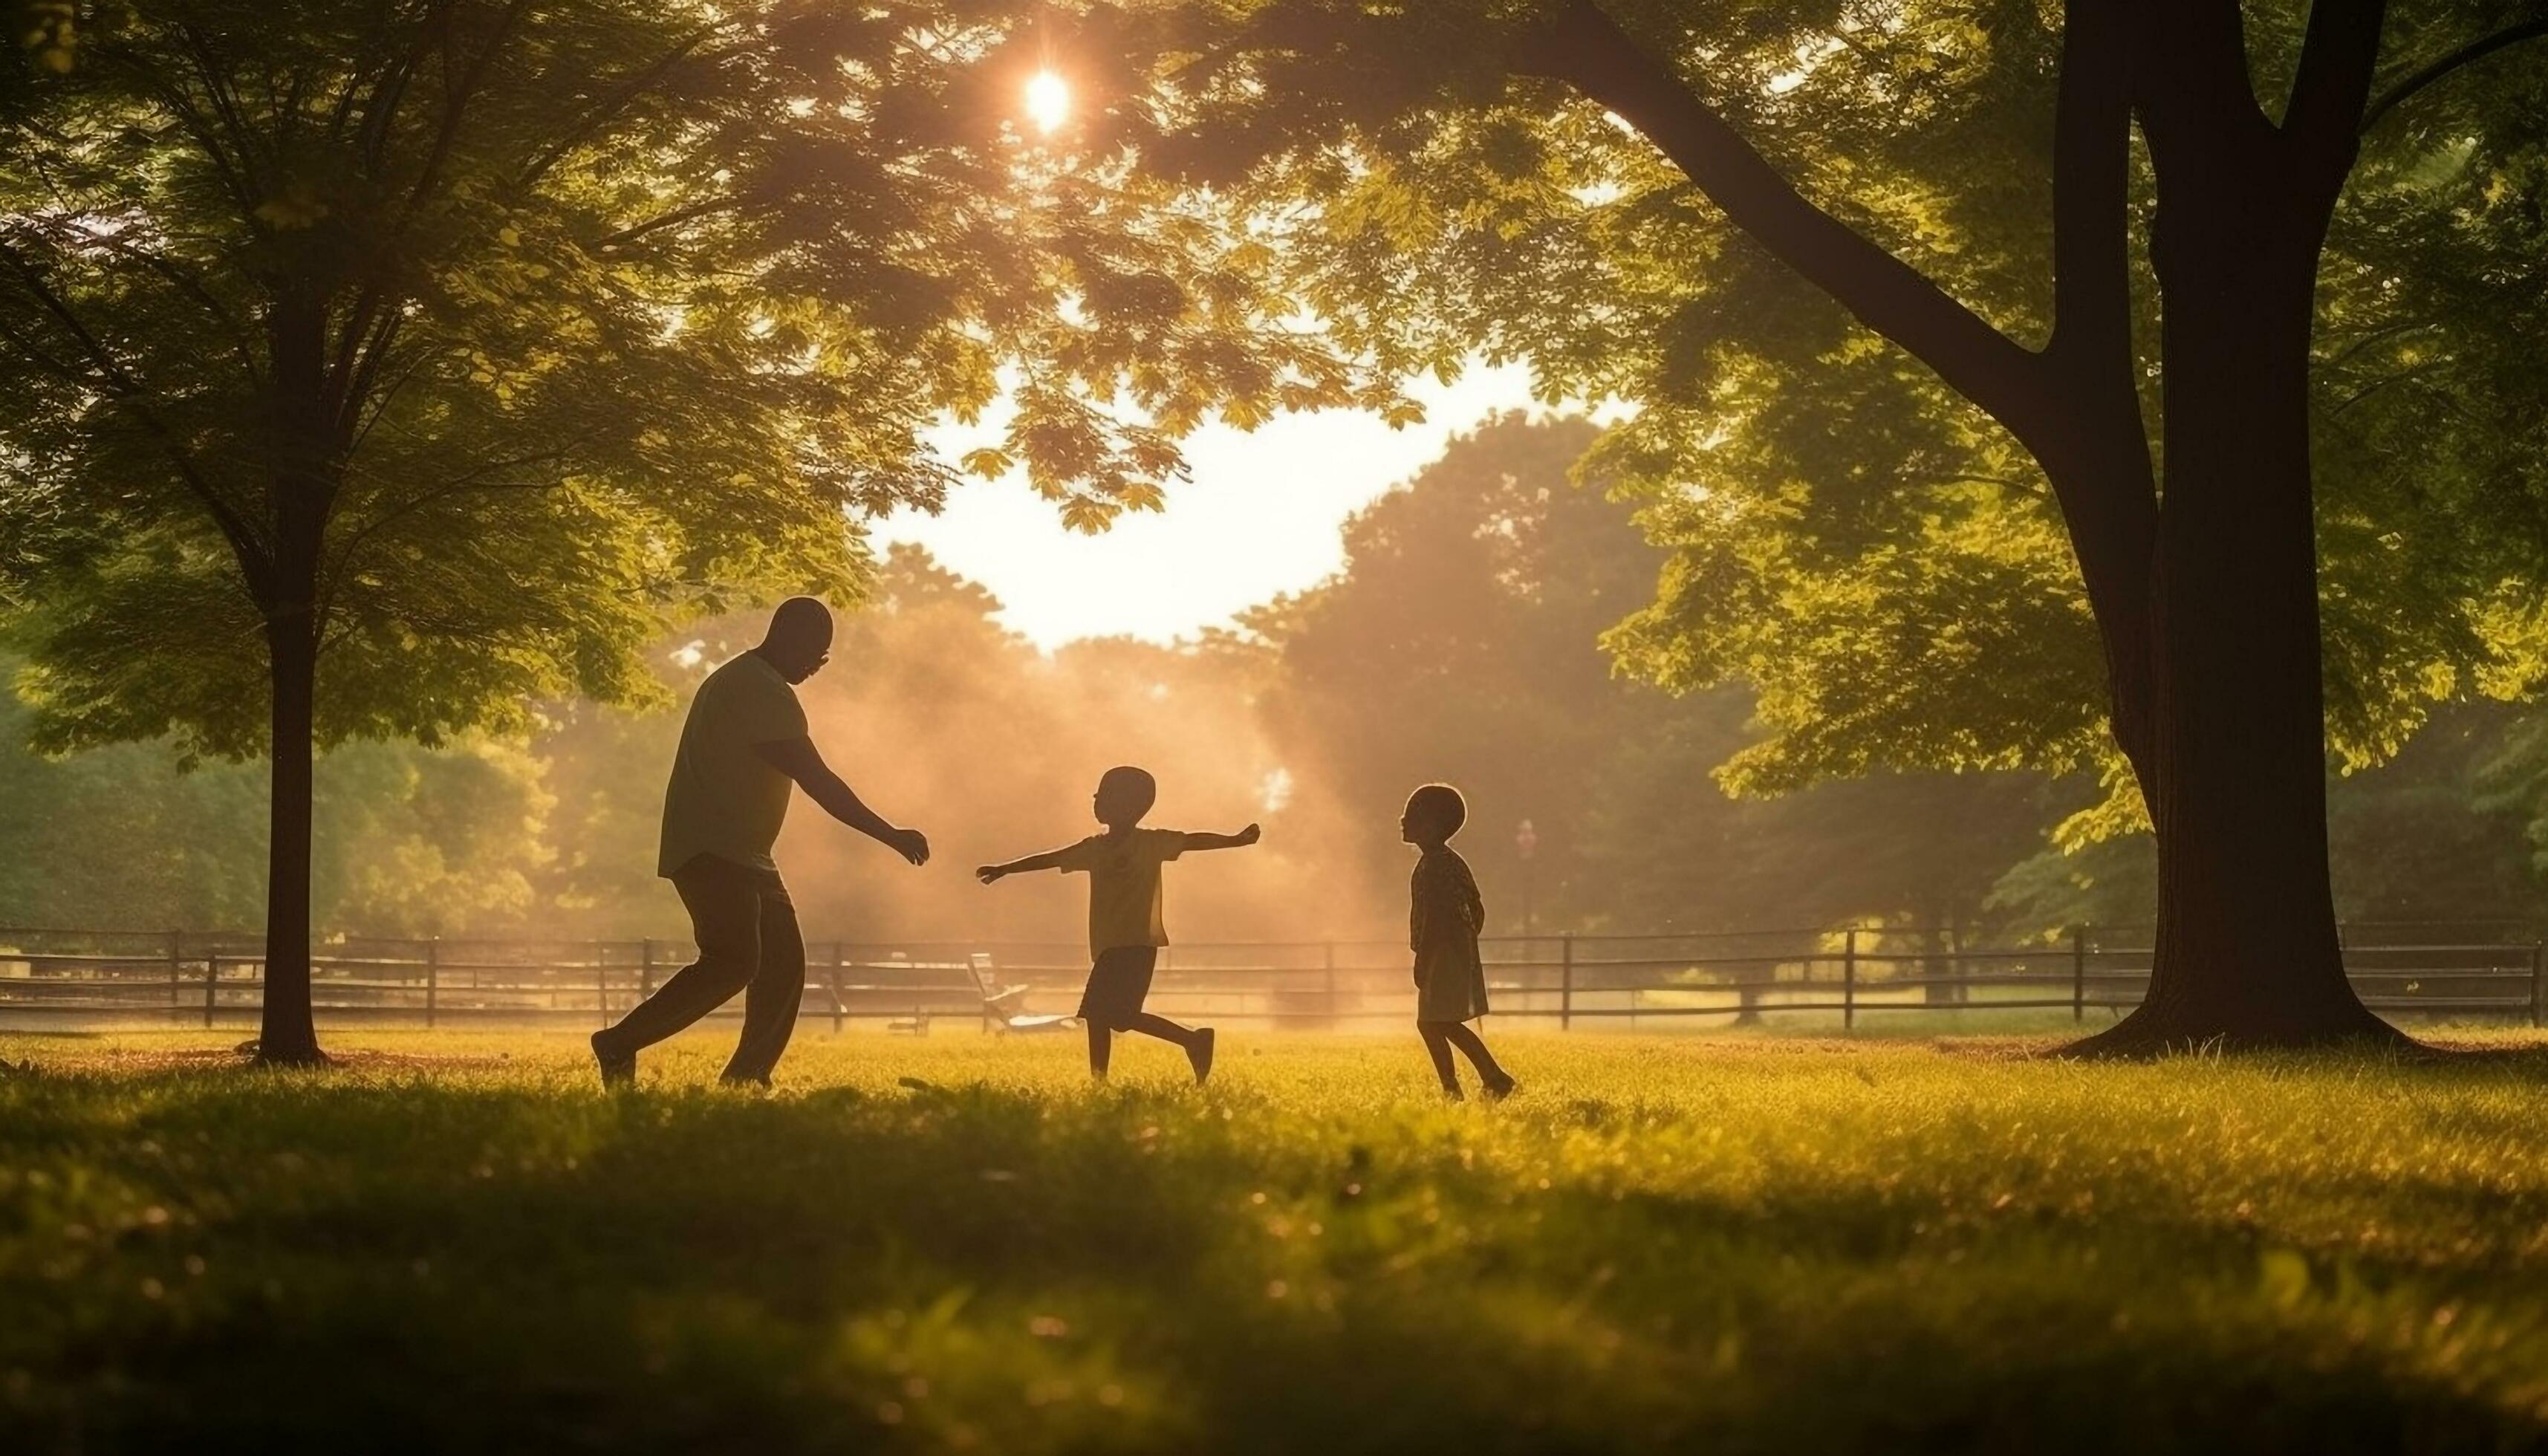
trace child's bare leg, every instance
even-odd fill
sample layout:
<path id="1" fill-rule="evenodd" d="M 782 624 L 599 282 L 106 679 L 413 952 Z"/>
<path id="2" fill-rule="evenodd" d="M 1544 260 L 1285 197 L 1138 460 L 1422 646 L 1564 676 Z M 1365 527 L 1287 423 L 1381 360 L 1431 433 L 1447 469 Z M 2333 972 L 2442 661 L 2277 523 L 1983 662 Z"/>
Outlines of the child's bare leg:
<path id="1" fill-rule="evenodd" d="M 1417 1027 L 1444 1093 L 1457 1098 L 1461 1093 L 1451 1052 L 1449 1032 L 1458 1028 L 1457 1024 L 1419 1021 Z"/>
<path id="2" fill-rule="evenodd" d="M 1208 1080 L 1215 1058 L 1215 1032 L 1209 1028 L 1189 1028 L 1153 1013 L 1141 1012 L 1135 1015 L 1123 1028 L 1169 1042 L 1185 1050 L 1199 1085 Z"/>
<path id="3" fill-rule="evenodd" d="M 1086 1025 L 1090 1067 L 1093 1076 L 1102 1079 L 1107 1075 L 1111 1057 L 1111 1029 L 1092 1019 Z"/>
<path id="4" fill-rule="evenodd" d="M 1501 1066 L 1473 1028 L 1463 1023 L 1451 1023 L 1442 1033 L 1449 1045 L 1457 1046 L 1468 1058 L 1484 1082 L 1492 1086 L 1510 1083 L 1511 1078 Z M 1442 1057 L 1447 1061 L 1447 1050 Z"/>
<path id="5" fill-rule="evenodd" d="M 1152 1013 L 1142 1012 L 1133 1017 L 1124 1030 L 1138 1032 L 1183 1046 L 1189 1047 L 1197 1044 L 1202 1033 Z"/>

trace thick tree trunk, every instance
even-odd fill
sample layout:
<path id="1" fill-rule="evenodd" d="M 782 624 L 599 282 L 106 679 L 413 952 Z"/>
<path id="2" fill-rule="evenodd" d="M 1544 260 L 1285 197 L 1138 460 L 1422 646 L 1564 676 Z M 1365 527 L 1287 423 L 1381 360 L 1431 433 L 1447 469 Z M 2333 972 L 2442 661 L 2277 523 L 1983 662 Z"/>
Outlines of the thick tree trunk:
<path id="1" fill-rule="evenodd" d="M 2024 350 L 1897 258 L 1814 204 L 1594 0 L 1573 0 L 1518 37 L 1509 62 L 1520 73 L 1565 79 L 1651 138 L 1737 226 L 2023 439 L 2053 482 L 2108 654 L 2117 740 L 2139 779 L 2156 828 L 2162 870 L 2157 968 L 2145 1007 L 2084 1050 L 2138 1051 L 2191 1044 L 2277 1046 L 2398 1036 L 2363 1008 L 2342 976 L 2327 877 L 2320 652 L 2306 375 L 2317 264 L 2334 202 L 2350 167 L 2385 10 L 2379 0 L 2320 0 L 2314 4 L 2286 117 L 2278 125 L 2257 107 L 2239 8 L 2227 0 L 2072 0 L 2066 7 L 2054 185 L 2055 331 L 2042 355 Z M 2154 510 L 2129 293 L 2130 133 L 2137 117 L 2158 184 L 2152 258 L 2163 301 L 2164 480 Z"/>
<path id="2" fill-rule="evenodd" d="M 271 763 L 269 865 L 266 922 L 266 955 L 258 1058 L 271 1063 L 306 1064 L 324 1060 L 316 1037 L 313 1008 L 311 881 L 313 858 L 315 685 L 318 640 L 308 611 L 274 616 L 268 623 L 271 670 Z"/>
<path id="3" fill-rule="evenodd" d="M 2363 1006 L 2344 976 L 2328 874 L 2320 642 L 2309 437 L 2308 365 L 2316 267 L 2321 228 L 2274 194 L 2273 175 L 2226 164 L 2203 184 L 2163 196 L 2153 254 L 2162 289 L 2165 475 L 2151 592 L 2151 758 L 2142 780 L 2159 850 L 2159 905 L 2154 973 L 2145 1003 L 2117 1028 L 2082 1046 L 2084 1051 L 2135 1053 L 2198 1045 L 2270 1046 L 2402 1038 Z"/>

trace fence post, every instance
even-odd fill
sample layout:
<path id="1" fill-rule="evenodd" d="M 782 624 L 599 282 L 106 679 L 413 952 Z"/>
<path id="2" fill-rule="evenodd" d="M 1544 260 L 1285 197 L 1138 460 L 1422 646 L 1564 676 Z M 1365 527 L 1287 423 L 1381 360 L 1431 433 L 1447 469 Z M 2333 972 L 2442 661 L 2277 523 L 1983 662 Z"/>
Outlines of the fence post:
<path id="1" fill-rule="evenodd" d="M 427 937 L 425 944 L 425 1023 L 429 1030 L 435 1027 L 437 1018 L 439 944 L 439 935 Z"/>
<path id="2" fill-rule="evenodd" d="M 1571 1019 L 1575 964 L 1573 932 L 1561 934 L 1561 1004 L 1560 1015 L 1562 1031 L 1571 1030 Z"/>
<path id="3" fill-rule="evenodd" d="M 655 940 L 649 936 L 641 941 L 641 992 L 643 997 L 651 997 L 654 991 Z"/>
<path id="4" fill-rule="evenodd" d="M 172 1008 L 179 1006 L 181 999 L 182 932 L 173 930 L 167 933 L 167 959 L 169 1003 Z"/>
<path id="5" fill-rule="evenodd" d="M 2530 950 L 2530 1022 L 2535 1029 L 2543 1025 L 2543 1009 L 2548 1009 L 2548 1002 L 2543 1002 L 2543 985 L 2542 981 L 2543 959 L 2548 959 L 2548 955 L 2543 955 L 2543 944 L 2535 941 Z"/>
<path id="6" fill-rule="evenodd" d="M 1844 1030 L 1854 1030 L 1858 973 L 1858 931 L 1853 927 L 1846 934 L 1844 953 Z"/>
<path id="7" fill-rule="evenodd" d="M 599 954 L 596 947 L 596 997 L 598 1026 L 605 1029 L 611 1024 L 607 977 L 608 967 L 606 955 Z"/>
<path id="8" fill-rule="evenodd" d="M 2072 935 L 2073 1007 L 2075 1024 L 2084 1021 L 2087 928 L 2083 925 L 2074 927 Z"/>
<path id="9" fill-rule="evenodd" d="M 1336 976 L 1335 946 L 1332 942 L 1324 942 L 1322 946 L 1322 963 L 1324 975 L 1325 999 L 1325 1012 L 1330 1031 L 1334 1030 L 1339 1006 Z"/>
<path id="10" fill-rule="evenodd" d="M 841 973 L 845 963 L 844 944 L 836 940 L 833 947 L 832 959 L 828 983 L 828 989 L 832 1012 L 832 1030 L 837 1037 L 844 1029 L 844 1009 L 840 991 Z"/>
<path id="11" fill-rule="evenodd" d="M 206 985 L 203 1012 L 205 1029 L 214 1027 L 219 967 L 219 953 L 216 947 L 207 950 L 206 964 Z"/>

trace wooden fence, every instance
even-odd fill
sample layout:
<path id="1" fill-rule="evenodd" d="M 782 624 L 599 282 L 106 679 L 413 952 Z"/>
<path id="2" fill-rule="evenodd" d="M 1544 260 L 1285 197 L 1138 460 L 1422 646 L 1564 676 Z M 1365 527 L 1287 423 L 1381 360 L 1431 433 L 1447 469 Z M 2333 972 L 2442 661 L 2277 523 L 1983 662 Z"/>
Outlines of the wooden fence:
<path id="1" fill-rule="evenodd" d="M 1972 945 L 1954 932 L 1887 928 L 1739 932 L 1705 935 L 1553 935 L 1483 940 L 1496 1015 L 1577 1029 L 1798 1023 L 1843 1029 L 1904 1012 L 2115 1017 L 2138 1002 L 2148 986 L 2148 933 L 2083 926 L 2060 939 Z M 345 938 L 318 947 L 313 992 L 321 1020 L 336 1025 L 602 1024 L 644 997 L 691 956 L 687 944 L 661 940 L 584 942 Z M 248 936 L 0 928 L 0 1023 L 252 1026 L 263 990 L 261 943 Z M 841 1029 L 856 1021 L 923 1031 L 939 1018 L 997 1030 L 991 995 L 1020 987 L 1000 1012 L 1070 1013 L 1086 969 L 1085 948 L 1066 943 L 821 943 L 811 945 L 803 1016 Z M 1307 1029 L 1402 1024 L 1413 1014 L 1406 948 L 1392 941 L 1181 944 L 1163 951 L 1152 1008 L 1179 1019 Z M 2393 1018 L 2542 1022 L 2542 933 L 2531 925 L 2389 924 L 2346 927 L 2347 971 L 2370 1007 Z"/>

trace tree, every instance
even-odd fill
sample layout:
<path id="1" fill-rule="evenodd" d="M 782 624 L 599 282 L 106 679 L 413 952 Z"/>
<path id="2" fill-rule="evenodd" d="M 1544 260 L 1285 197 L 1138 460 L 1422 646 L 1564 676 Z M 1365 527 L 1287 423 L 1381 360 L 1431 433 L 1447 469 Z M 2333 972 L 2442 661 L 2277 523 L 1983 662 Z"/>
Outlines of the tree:
<path id="1" fill-rule="evenodd" d="M 73 43 L 0 55 L 0 394 L 24 405 L 0 422 L 0 593 L 25 605 L 15 631 L 45 747 L 175 734 L 192 753 L 271 758 L 264 1058 L 316 1059 L 309 991 L 312 748 L 349 738 L 521 731 L 538 697 L 643 700 L 656 690 L 638 656 L 666 621 L 787 589 L 853 596 L 861 570 L 852 518 L 940 500 L 955 474 L 920 438 L 940 411 L 977 412 L 1013 371 L 1018 410 L 1005 444 L 963 462 L 985 476 L 1019 466 L 1078 528 L 1156 504 L 1178 466 L 1174 436 L 1216 406 L 1244 423 L 1276 408 L 1394 399 L 1288 321 L 1296 310 L 1249 271 L 1253 245 L 1192 210 L 1138 205 L 1138 177 L 1069 162 L 1079 132 L 1031 143 L 1011 121 L 1034 47 L 1028 7 L 957 0 L 843 8 L 804 0 L 140 0 L 80 6 Z"/>
<path id="2" fill-rule="evenodd" d="M 1621 648 L 1649 674 L 1685 687 L 1752 671 L 1730 634 L 1683 631 L 1690 619 L 1753 610 L 1813 641 L 1814 692 L 1763 707 L 1791 736 L 1750 766 L 1800 777 L 1876 762 L 1906 718 L 1929 732 L 1905 756 L 1971 765 L 2110 763 L 2154 829 L 2159 861 L 2157 968 L 2146 1005 L 2091 1048 L 2134 1052 L 2202 1039 L 2255 1046 L 2390 1036 L 2344 982 L 2327 875 L 2326 726 L 2381 744 L 2411 730 L 2435 682 L 2522 688 L 2537 676 L 2531 617 L 2509 590 L 2537 570 L 2536 498 L 2511 489 L 2535 427 L 2448 426 L 2440 439 L 2484 461 L 2423 491 L 2395 480 L 2395 456 L 2341 497 L 2320 498 L 2314 464 L 2396 447 L 2398 436 L 2343 442 L 2312 380 L 2362 370 L 2382 394 L 2418 367 L 2480 392 L 2480 416 L 2538 390 L 2493 367 L 2523 327 L 2464 312 L 2537 307 L 2503 279 L 2538 275 L 2541 80 L 2534 21 L 2489 32 L 2490 6 L 2419 5 L 2384 68 L 2380 0 L 2320 0 L 2304 14 L 2213 0 L 2069 0 L 2056 33 L 2036 4 L 1693 6 L 1558 0 L 1491 6 L 1277 0 L 1228 21 L 1185 15 L 1158 166 L 1264 199 L 1320 200 L 1284 218 L 1306 295 L 1347 342 L 1399 367 L 1451 367 L 1464 349 L 1532 358 L 1544 391 L 1638 400 L 1605 464 L 1655 495 L 1649 517 L 1667 540 L 1694 543 Z M 1800 428 L 1873 441 L 1864 470 L 1822 480 L 1759 446 Z M 2355 642 L 2322 634 L 2320 599 L 2359 573 L 2387 594 L 2363 612 L 2430 605 Z M 2417 271 L 2448 253 L 2479 286 L 2438 316 Z M 2400 550 L 2423 517 L 2490 524 L 2444 551 Z M 1779 401 L 1804 368 L 1834 370 L 1814 421 Z M 1728 445 L 1747 489 L 1719 493 L 1713 453 Z M 2356 535 L 2320 580 L 2320 531 Z M 2409 32 L 2477 38 L 2435 55 Z"/>
<path id="3" fill-rule="evenodd" d="M 1607 747 L 1626 734 L 1651 693 L 1613 681 L 1597 650 L 1597 634 L 1649 592 L 1658 557 L 1639 539 L 1625 507 L 1570 483 L 1569 473 L 1598 433 L 1584 419 L 1534 421 L 1515 411 L 1453 438 L 1442 457 L 1351 517 L 1343 528 L 1344 569 L 1317 587 L 1250 611 L 1242 623 L 1276 654 L 1260 709 L 1292 774 L 1382 825 L 1416 784 L 1447 778 L 1471 796 L 1475 820 L 1461 844 L 1488 882 L 1504 887 L 1496 914 L 1501 932 L 1521 928 L 1521 877 L 1532 875 L 1538 923 L 1559 926 L 1580 919 L 1601 898 L 1596 887 L 1576 884 L 1585 811 Z M 1339 873 L 1396 893 L 1407 867 L 1395 836 L 1364 833 L 1336 845 Z M 1528 818 L 1540 841 L 1530 865 L 1515 859 L 1514 830 Z"/>
<path id="4" fill-rule="evenodd" d="M 1539 928 L 1641 932 L 1741 930 L 1907 918 L 1923 928 L 1975 924 L 1995 878 L 2043 840 L 2048 796 L 2040 774 L 2008 773 L 1884 774 L 1764 798 L 1729 796 L 1709 773 L 1755 741 L 1753 694 L 1730 684 L 1677 699 L 1615 673 L 1600 650 L 1601 634 L 1650 592 L 1663 555 L 1640 539 L 1630 508 L 1573 470 L 1599 436 L 1583 418 L 1532 420 L 1511 412 L 1453 439 L 1443 457 L 1346 522 L 1341 573 L 1245 619 L 1275 654 L 1260 702 L 1271 736 L 1295 777 L 1372 818 L 1386 815 L 1416 782 L 1448 777 L 1470 794 L 1475 820 L 1461 847 L 1495 896 L 1498 930 L 1518 933 L 1527 897 Z M 1324 850 L 1337 874 L 1370 882 L 1384 901 L 1404 891 L 1402 848 L 1364 829 Z M 1528 864 L 1518 857 L 1513 831 L 1527 817 L 1537 840 Z"/>

